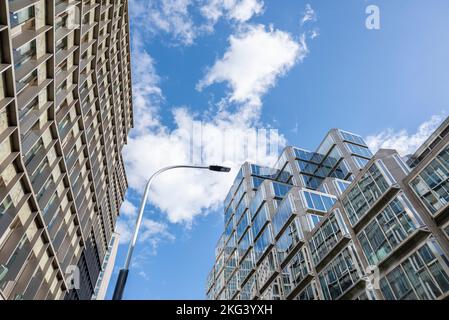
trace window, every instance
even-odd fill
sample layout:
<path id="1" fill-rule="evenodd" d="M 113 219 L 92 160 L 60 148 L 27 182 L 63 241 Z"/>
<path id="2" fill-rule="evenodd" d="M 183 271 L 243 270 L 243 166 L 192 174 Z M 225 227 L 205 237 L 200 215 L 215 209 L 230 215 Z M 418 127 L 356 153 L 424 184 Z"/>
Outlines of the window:
<path id="1" fill-rule="evenodd" d="M 357 236 L 362 246 L 365 255 L 370 264 L 376 265 L 385 258 L 389 253 L 406 239 L 417 227 L 417 225 L 406 210 L 406 206 L 399 198 L 395 198 L 364 228 L 358 236 Z"/>
<path id="2" fill-rule="evenodd" d="M 254 298 L 257 293 L 258 288 L 257 287 L 256 274 L 253 274 L 249 279 L 243 286 L 241 290 L 240 297 L 241 300 L 249 300 Z"/>
<path id="3" fill-rule="evenodd" d="M 307 219 L 309 226 L 309 231 L 313 230 L 320 222 L 323 217 L 319 215 L 311 214 L 307 214 Z"/>
<path id="4" fill-rule="evenodd" d="M 416 178 L 412 180 L 411 185 L 412 188 L 417 195 L 429 210 L 431 214 L 435 215 L 440 210 L 447 205 L 449 198 L 449 145 L 432 161 L 422 170 Z"/>
<path id="5" fill-rule="evenodd" d="M 283 278 L 287 278 L 282 282 L 285 284 L 283 290 L 284 288 L 285 295 L 288 295 L 292 289 L 302 282 L 311 272 L 310 259 L 306 247 L 303 247 L 297 252 L 284 268 L 282 271 Z"/>
<path id="6" fill-rule="evenodd" d="M 316 176 L 301 175 L 301 176 L 303 180 L 304 186 L 310 189 L 315 190 L 320 186 L 323 180 L 322 178 L 314 177 Z"/>
<path id="7" fill-rule="evenodd" d="M 37 70 L 35 70 L 23 79 L 21 81 L 17 81 L 16 84 L 16 90 L 18 93 L 23 90 L 26 86 L 31 86 L 37 84 L 38 76 Z"/>
<path id="8" fill-rule="evenodd" d="M 355 155 L 363 157 L 370 158 L 372 157 L 372 154 L 370 150 L 366 147 L 364 147 L 350 143 L 348 143 L 346 142 L 345 144 L 347 147 L 350 153 L 354 154 Z"/>
<path id="9" fill-rule="evenodd" d="M 257 213 L 260 208 L 265 201 L 265 193 L 262 187 L 256 193 L 252 200 L 251 201 L 249 207 L 250 212 L 252 217 L 254 217 Z"/>
<path id="10" fill-rule="evenodd" d="M 363 169 L 369 161 L 368 159 L 367 161 L 367 159 L 356 156 L 353 155 L 352 158 L 357 166 L 358 166 L 359 169 Z"/>
<path id="11" fill-rule="evenodd" d="M 435 300 L 449 291 L 449 284 L 448 267 L 446 263 L 441 261 L 443 256 L 441 250 L 434 240 L 430 240 L 392 271 L 379 281 L 382 293 L 387 300 L 403 300 L 407 299 L 422 300 Z"/>
<path id="12" fill-rule="evenodd" d="M 230 236 L 233 231 L 234 227 L 233 219 L 231 218 L 230 222 L 228 224 L 225 229 L 225 233 L 226 239 Z"/>
<path id="13" fill-rule="evenodd" d="M 246 194 L 245 194 L 240 202 L 237 206 L 236 210 L 235 211 L 235 216 L 237 220 L 246 212 L 247 212 L 247 199 Z"/>
<path id="14" fill-rule="evenodd" d="M 238 245 L 238 249 L 239 255 L 241 258 L 247 251 L 252 244 L 252 238 L 251 229 L 248 229 L 242 237 Z"/>
<path id="15" fill-rule="evenodd" d="M 278 260 L 281 264 L 287 256 L 291 253 L 296 246 L 303 238 L 300 226 L 299 219 L 295 218 L 288 226 L 283 232 L 279 239 L 277 240 L 276 245 L 276 252 L 278 256 Z"/>
<path id="16" fill-rule="evenodd" d="M 62 50 L 66 50 L 67 48 L 67 37 L 64 37 L 64 38 L 56 42 L 56 48 L 55 46 L 56 52 L 57 53 L 58 53 Z"/>
<path id="17" fill-rule="evenodd" d="M 229 220 L 230 219 L 233 212 L 232 207 L 228 207 L 225 212 L 224 217 L 224 221 L 225 225 L 227 225 Z"/>
<path id="18" fill-rule="evenodd" d="M 67 80 L 64 80 L 57 88 L 56 92 L 56 96 L 60 95 L 62 91 L 66 90 L 67 88 Z"/>
<path id="19" fill-rule="evenodd" d="M 257 279 L 259 288 L 263 287 L 277 269 L 277 263 L 275 255 L 271 250 L 265 257 L 260 264 L 257 270 Z"/>
<path id="20" fill-rule="evenodd" d="M 347 179 L 350 175 L 350 171 L 347 164 L 344 158 L 332 172 L 329 176 L 332 177 L 345 180 L 349 180 Z"/>
<path id="21" fill-rule="evenodd" d="M 64 117 L 62 121 L 58 125 L 58 129 L 60 133 L 66 132 L 65 131 L 64 129 L 66 128 L 70 121 L 70 114 L 69 114 L 65 117 Z"/>
<path id="22" fill-rule="evenodd" d="M 26 8 L 14 13 L 10 13 L 10 22 L 11 28 L 13 28 L 34 18 L 35 14 L 35 11 L 34 6 L 29 6 L 31 7 Z"/>
<path id="23" fill-rule="evenodd" d="M 21 120 L 23 119 L 34 110 L 40 109 L 39 108 L 39 99 L 40 98 L 36 97 L 31 102 L 24 106 L 21 106 L 19 109 L 19 119 Z"/>
<path id="24" fill-rule="evenodd" d="M 252 164 L 251 165 L 251 174 L 265 178 L 271 179 L 275 179 L 277 176 L 279 172 L 278 170 L 268 167 L 264 167 Z"/>
<path id="25" fill-rule="evenodd" d="M 340 133 L 344 141 L 346 141 L 357 144 L 361 145 L 366 146 L 366 144 L 363 139 L 359 136 L 342 130 L 339 130 Z"/>
<path id="26" fill-rule="evenodd" d="M 339 180 L 334 180 L 334 184 L 339 194 L 340 195 L 344 193 L 344 192 L 350 184 L 350 182 L 338 179 Z"/>
<path id="27" fill-rule="evenodd" d="M 291 188 L 291 186 L 274 182 L 271 183 L 273 189 L 274 195 L 275 197 L 280 198 L 284 198 Z"/>
<path id="28" fill-rule="evenodd" d="M 303 190 L 302 192 L 304 197 L 307 208 L 313 211 L 326 212 L 330 209 L 331 209 L 335 202 L 336 202 L 336 198 L 332 196 L 319 193 L 316 192 Z"/>
<path id="29" fill-rule="evenodd" d="M 313 157 L 314 159 L 314 154 L 311 152 L 306 150 L 295 148 L 293 149 L 296 157 L 297 158 L 301 160 L 308 161 L 312 161 Z"/>
<path id="30" fill-rule="evenodd" d="M 268 222 L 269 220 L 267 205 L 264 205 L 253 220 L 252 225 L 252 233 L 256 239 L 259 233 Z"/>
<path id="31" fill-rule="evenodd" d="M 5 267 L 6 267 L 8 271 L 14 264 L 20 255 L 21 256 L 25 251 L 29 250 L 29 241 L 27 237 L 27 233 L 26 232 L 18 242 L 16 248 L 8 260 Z M 13 277 L 15 276 L 7 272 L 0 280 L 0 290 L 4 290 L 6 286 L 9 281 L 14 281 Z M 33 222 L 34 223 L 34 227 L 35 227 L 35 223 Z"/>
<path id="32" fill-rule="evenodd" d="M 266 250 L 272 243 L 272 238 L 270 226 L 266 227 L 258 239 L 254 242 L 254 247 L 255 258 L 257 262 L 263 254 L 264 254 Z"/>
<path id="33" fill-rule="evenodd" d="M 356 253 L 352 245 L 350 245 L 342 250 L 326 267 L 318 276 L 324 296 L 324 299 L 329 300 L 336 300 L 350 288 L 354 284 L 361 278 L 360 267 L 356 258 Z"/>
<path id="34" fill-rule="evenodd" d="M 255 266 L 253 253 L 251 248 L 247 255 L 242 259 L 240 259 L 239 272 L 238 270 L 239 276 L 241 281 L 244 281 L 250 273 L 254 267 Z"/>
<path id="35" fill-rule="evenodd" d="M 274 234 L 276 236 L 284 226 L 285 224 L 290 218 L 294 211 L 294 206 L 293 201 L 290 197 L 286 197 L 280 204 L 272 218 L 272 222 Z"/>
<path id="36" fill-rule="evenodd" d="M 57 18 L 55 22 L 55 30 L 59 30 L 57 29 L 64 27 L 62 28 L 67 28 L 68 17 L 68 13 L 64 13 L 64 14 Z"/>
<path id="37" fill-rule="evenodd" d="M 44 147 L 42 138 L 39 138 L 39 139 L 36 143 L 32 148 L 32 149 L 27 152 L 24 157 L 24 160 L 25 166 L 28 166 L 29 164 L 36 155 L 40 149 Z"/>
<path id="38" fill-rule="evenodd" d="M 368 210 L 385 192 L 389 187 L 389 185 L 375 164 L 373 164 L 357 184 L 356 183 L 342 200 L 343 205 L 351 223 L 353 225 L 360 220 L 360 219 Z"/>
<path id="39" fill-rule="evenodd" d="M 307 287 L 300 292 L 295 299 L 296 300 L 303 300 L 308 301 L 313 300 L 317 300 L 319 299 L 318 290 L 317 290 L 315 282 L 311 282 Z"/>
<path id="40" fill-rule="evenodd" d="M 266 289 L 262 292 L 260 296 L 260 300 L 281 300 L 281 295 L 280 280 L 279 278 L 275 278 Z"/>
<path id="41" fill-rule="evenodd" d="M 393 157 L 398 164 L 401 168 L 405 174 L 409 174 L 411 170 L 410 168 L 398 154 L 394 154 Z"/>
<path id="42" fill-rule="evenodd" d="M 311 238 L 309 243 L 313 261 L 316 266 L 336 245 L 344 236 L 348 235 L 348 232 L 340 213 L 337 209 L 330 214 L 328 219 L 319 227 Z"/>
<path id="43" fill-rule="evenodd" d="M 247 210 L 246 212 L 242 217 L 238 224 L 236 232 L 238 240 L 239 239 L 247 229 L 249 226 L 250 220 Z"/>
<path id="44" fill-rule="evenodd" d="M 5 199 L 3 201 L 0 206 L 0 220 L 1 218 L 11 206 L 13 204 L 10 195 L 7 195 Z"/>

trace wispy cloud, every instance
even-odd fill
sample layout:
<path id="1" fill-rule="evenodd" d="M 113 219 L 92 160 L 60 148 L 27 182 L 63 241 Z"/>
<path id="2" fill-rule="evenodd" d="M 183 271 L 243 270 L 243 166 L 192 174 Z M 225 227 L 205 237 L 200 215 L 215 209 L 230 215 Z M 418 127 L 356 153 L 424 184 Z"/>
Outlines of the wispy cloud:
<path id="1" fill-rule="evenodd" d="M 200 8 L 202 15 L 208 19 L 210 23 L 215 24 L 220 18 L 224 17 L 230 20 L 233 20 L 241 23 L 250 20 L 253 16 L 258 15 L 262 13 L 264 8 L 264 2 L 260 0 L 207 0 L 201 2 L 205 3 Z"/>
<path id="2" fill-rule="evenodd" d="M 302 15 L 301 22 L 300 21 L 301 26 L 310 21 L 313 22 L 317 21 L 317 17 L 316 13 L 310 4 L 306 4 L 305 9 Z"/>
<path id="3" fill-rule="evenodd" d="M 133 25 L 147 32 L 147 36 L 161 34 L 169 36 L 169 43 L 176 45 L 192 45 L 195 41 L 197 37 L 213 32 L 216 23 L 221 19 L 237 24 L 246 22 L 254 16 L 263 13 L 264 4 L 262 0 L 154 0 L 150 1 L 146 0 L 135 0 L 130 2 L 130 10 Z"/>
<path id="4" fill-rule="evenodd" d="M 410 133 L 404 129 L 396 131 L 390 128 L 382 131 L 376 134 L 370 135 L 366 137 L 366 141 L 371 150 L 374 152 L 382 148 L 389 149 L 396 149 L 402 157 L 414 153 L 418 148 L 434 131 L 442 122 L 447 117 L 443 114 L 432 116 L 430 119 L 424 122 L 418 127 L 416 132 Z"/>
<path id="5" fill-rule="evenodd" d="M 152 252 L 156 252 L 158 244 L 162 241 L 171 241 L 175 240 L 175 236 L 169 232 L 167 224 L 144 217 L 142 221 L 139 237 L 139 241 L 149 244 Z M 129 201 L 126 199 L 121 208 L 121 217 L 117 223 L 116 230 L 120 235 L 120 243 L 124 244 L 129 243 L 132 237 L 137 215 L 137 208 Z"/>

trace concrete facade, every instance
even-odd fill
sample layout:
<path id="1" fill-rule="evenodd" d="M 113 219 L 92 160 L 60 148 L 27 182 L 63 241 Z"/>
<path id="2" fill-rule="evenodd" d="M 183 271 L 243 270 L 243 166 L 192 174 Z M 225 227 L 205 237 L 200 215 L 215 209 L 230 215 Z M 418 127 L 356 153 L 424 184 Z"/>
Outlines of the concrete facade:
<path id="1" fill-rule="evenodd" d="M 121 152 L 133 123 L 131 93 L 128 5 L 128 0 L 0 0 L 0 239 L 0 293 L 6 299 L 91 299 L 114 229 L 119 210 L 127 188 L 127 184 Z"/>

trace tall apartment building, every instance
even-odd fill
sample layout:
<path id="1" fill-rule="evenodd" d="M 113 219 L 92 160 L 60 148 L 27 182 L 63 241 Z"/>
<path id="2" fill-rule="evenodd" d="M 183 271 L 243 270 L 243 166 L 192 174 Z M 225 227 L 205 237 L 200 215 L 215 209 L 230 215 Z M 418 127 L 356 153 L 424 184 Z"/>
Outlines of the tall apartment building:
<path id="1" fill-rule="evenodd" d="M 0 296 L 4 299 L 91 299 L 115 226 L 116 219 L 127 188 L 127 184 L 121 152 L 133 123 L 131 95 L 128 0 L 0 0 Z"/>
<path id="2" fill-rule="evenodd" d="M 406 163 L 395 150 L 381 149 L 373 156 L 361 136 L 332 128 L 315 152 L 292 147 L 286 147 L 273 169 L 246 163 L 242 166 L 224 203 L 225 229 L 216 246 L 216 261 L 207 279 L 207 298 L 212 299 L 286 299 L 309 300 L 364 299 L 376 300 L 423 299 L 447 299 L 449 294 L 449 117 Z"/>

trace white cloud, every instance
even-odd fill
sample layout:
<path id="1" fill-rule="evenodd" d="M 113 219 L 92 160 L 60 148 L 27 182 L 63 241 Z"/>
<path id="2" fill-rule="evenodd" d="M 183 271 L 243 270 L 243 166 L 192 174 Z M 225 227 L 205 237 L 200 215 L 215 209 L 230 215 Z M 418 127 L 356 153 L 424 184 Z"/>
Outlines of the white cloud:
<path id="1" fill-rule="evenodd" d="M 168 229 L 168 225 L 164 223 L 159 222 L 143 217 L 141 227 L 139 233 L 138 241 L 148 243 L 151 247 L 154 253 L 160 242 L 164 240 L 169 241 L 173 241 L 176 237 L 170 233 Z M 133 234 L 135 223 L 136 217 L 121 217 L 117 222 L 116 230 L 120 235 L 120 244 L 127 244 L 131 241 Z"/>
<path id="2" fill-rule="evenodd" d="M 192 0 L 135 0 L 130 2 L 130 14 L 133 25 L 143 31 L 152 34 L 157 34 L 161 32 L 172 36 L 175 42 L 188 45 L 192 44 L 196 36 L 196 27 L 189 11 L 193 3 Z"/>
<path id="3" fill-rule="evenodd" d="M 434 131 L 441 123 L 445 119 L 445 115 L 434 115 L 428 120 L 424 122 L 420 125 L 415 133 L 410 133 L 404 129 L 397 131 L 390 128 L 373 135 L 366 137 L 366 141 L 371 150 L 374 152 L 382 148 L 387 149 L 396 149 L 402 157 L 414 153 L 418 148 Z"/>
<path id="4" fill-rule="evenodd" d="M 224 16 L 228 19 L 234 20 L 238 22 L 245 22 L 249 20 L 254 16 L 262 13 L 264 8 L 264 2 L 260 0 L 207 0 L 203 6 L 201 6 L 200 10 L 203 16 L 210 20 L 213 24 L 217 22 L 220 18 Z"/>
<path id="5" fill-rule="evenodd" d="M 320 35 L 319 30 L 320 29 L 316 28 L 308 32 L 310 39 L 314 40 L 312 39 L 314 39 Z"/>
<path id="6" fill-rule="evenodd" d="M 306 4 L 305 9 L 302 16 L 301 21 L 301 26 L 303 25 L 309 21 L 313 22 L 317 21 L 317 17 L 316 13 L 310 4 Z"/>
<path id="7" fill-rule="evenodd" d="M 219 19 L 224 19 L 232 23 L 243 23 L 248 21 L 254 16 L 263 13 L 263 0 L 154 0 L 150 1 L 146 0 L 135 0 L 130 2 L 130 13 L 133 25 L 142 31 L 143 30 L 149 34 L 155 35 L 160 33 L 171 36 L 169 41 L 173 44 L 192 45 L 197 37 L 212 32 Z"/>
<path id="8" fill-rule="evenodd" d="M 137 213 L 137 209 L 129 200 L 125 199 L 125 200 L 122 204 L 120 210 L 121 215 L 123 215 L 129 217 L 135 217 Z"/>
<path id="9" fill-rule="evenodd" d="M 149 280 L 149 277 L 145 271 L 141 270 L 142 271 L 139 271 L 138 275 L 140 276 L 145 280 Z"/>
<path id="10" fill-rule="evenodd" d="M 261 105 L 260 97 L 276 84 L 276 80 L 288 72 L 295 64 L 306 56 L 307 52 L 307 48 L 303 34 L 298 42 L 288 33 L 280 30 L 268 29 L 263 25 L 247 25 L 239 29 L 238 34 L 232 35 L 229 39 L 229 46 L 223 57 L 215 62 L 215 63 L 207 72 L 204 78 L 198 83 L 197 88 L 201 91 L 204 87 L 221 82 L 227 82 L 232 90 L 230 98 L 230 102 L 249 103 L 255 105 Z"/>

